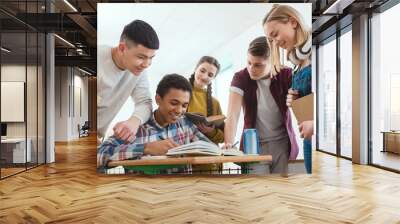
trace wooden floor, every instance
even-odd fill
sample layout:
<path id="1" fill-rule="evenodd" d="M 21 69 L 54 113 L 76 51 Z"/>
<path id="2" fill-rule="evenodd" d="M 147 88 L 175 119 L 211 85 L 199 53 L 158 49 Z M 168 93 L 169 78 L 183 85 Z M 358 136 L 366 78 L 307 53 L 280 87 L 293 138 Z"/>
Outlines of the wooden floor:
<path id="1" fill-rule="evenodd" d="M 1 176 L 2 178 L 5 177 L 21 172 L 26 170 L 25 166 L 24 168 L 16 167 L 18 168 L 1 168 Z"/>
<path id="2" fill-rule="evenodd" d="M 108 176 L 97 174 L 95 168 L 96 151 L 94 138 L 84 138 L 83 140 L 66 144 L 57 144 L 56 163 L 34 169 L 0 181 L 0 223 L 155 223 L 306 223 L 400 223 L 400 175 L 368 166 L 352 165 L 350 161 L 340 159 L 321 153 L 314 153 L 314 175 L 299 174 L 291 175 L 287 178 L 276 176 L 250 176 L 218 177 L 214 176 L 156 177 Z"/>
<path id="3" fill-rule="evenodd" d="M 9 176 L 14 175 L 21 172 L 26 171 L 28 169 L 32 169 L 36 167 L 38 165 L 34 164 L 28 164 L 26 168 L 24 165 L 18 165 L 18 167 L 14 167 L 8 168 L 10 167 L 5 168 L 1 168 L 0 173 L 1 171 L 1 178 L 5 178 Z"/>

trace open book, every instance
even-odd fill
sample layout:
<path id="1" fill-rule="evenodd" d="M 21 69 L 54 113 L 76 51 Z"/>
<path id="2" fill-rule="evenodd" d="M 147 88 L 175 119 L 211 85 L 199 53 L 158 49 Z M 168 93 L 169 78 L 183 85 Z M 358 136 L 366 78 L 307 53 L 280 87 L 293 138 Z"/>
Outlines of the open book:
<path id="1" fill-rule="evenodd" d="M 215 127 L 223 127 L 224 123 L 224 120 L 227 118 L 223 115 L 215 115 L 207 117 L 199 113 L 190 113 L 188 112 L 184 115 L 189 119 L 195 124 L 203 123 L 208 126 L 215 125 Z"/>
<path id="2" fill-rule="evenodd" d="M 168 150 L 169 151 L 165 154 L 168 156 L 176 156 L 185 155 L 192 156 L 196 155 L 217 156 L 225 155 L 226 156 L 238 156 L 243 155 L 243 152 L 233 148 L 231 149 L 222 149 L 220 148 L 216 145 L 215 144 L 200 140 L 195 142 L 179 146 Z"/>

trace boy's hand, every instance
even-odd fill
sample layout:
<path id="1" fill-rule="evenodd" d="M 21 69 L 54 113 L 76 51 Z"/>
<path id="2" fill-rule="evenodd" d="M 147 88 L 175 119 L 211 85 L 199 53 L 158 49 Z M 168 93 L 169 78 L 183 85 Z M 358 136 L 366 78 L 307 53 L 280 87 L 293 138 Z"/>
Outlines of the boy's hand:
<path id="1" fill-rule="evenodd" d="M 127 143 L 130 143 L 134 141 L 135 140 L 137 131 L 140 124 L 140 120 L 138 118 L 134 117 L 131 118 L 125 121 L 119 122 L 115 125 L 113 129 L 115 137 L 124 141 Z"/>
<path id="2" fill-rule="evenodd" d="M 165 155 L 168 150 L 175 147 L 180 146 L 171 139 L 166 139 L 166 140 L 150 142 L 151 143 L 146 143 L 144 146 L 144 154 L 153 155 Z"/>
<path id="3" fill-rule="evenodd" d="M 289 89 L 287 96 L 286 103 L 287 106 L 290 107 L 292 106 L 292 102 L 298 98 L 299 98 L 299 94 L 297 90 L 295 90 Z"/>
<path id="4" fill-rule="evenodd" d="M 233 148 L 233 143 L 231 143 L 225 142 L 222 146 L 221 148 L 224 149 L 229 149 Z"/>

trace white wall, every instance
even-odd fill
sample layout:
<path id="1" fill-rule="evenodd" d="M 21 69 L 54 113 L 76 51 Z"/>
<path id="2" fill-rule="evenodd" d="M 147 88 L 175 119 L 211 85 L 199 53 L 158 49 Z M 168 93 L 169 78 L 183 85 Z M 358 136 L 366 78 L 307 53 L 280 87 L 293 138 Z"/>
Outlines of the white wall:
<path id="1" fill-rule="evenodd" d="M 4 81 L 18 81 L 25 82 L 26 67 L 21 65 L 2 65 L 1 68 L 1 80 Z M 12 123 L 7 123 L 7 136 L 10 137 L 25 137 L 25 123 L 23 122 L 10 122 Z M 1 110 L 7 110 L 7 108 L 1 108 Z M 30 70 L 33 68 L 29 67 L 26 69 Z"/>
<path id="2" fill-rule="evenodd" d="M 22 82 L 26 83 L 26 106 L 22 107 L 22 114 L 26 112 L 27 118 L 25 122 L 7 122 L 7 137 L 12 138 L 25 138 L 25 134 L 31 141 L 31 149 L 32 161 L 36 162 L 37 154 L 38 152 L 39 163 L 44 163 L 44 157 L 44 117 L 43 113 L 44 105 L 44 94 L 43 79 L 44 75 L 40 66 L 28 66 L 17 64 L 5 64 L 1 66 L 1 81 Z M 13 110 L 9 108 L 1 108 L 1 110 Z M 25 80 L 26 76 L 29 80 Z M 9 112 L 13 111 L 6 111 Z"/>
<path id="3" fill-rule="evenodd" d="M 56 88 L 55 95 L 55 141 L 67 141 L 79 138 L 78 137 L 78 124 L 83 125 L 88 119 L 88 78 L 81 75 L 84 75 L 78 70 L 71 67 L 56 67 L 55 84 Z M 82 114 L 79 110 L 79 105 L 81 105 Z"/>
<path id="4" fill-rule="evenodd" d="M 73 113 L 72 125 L 72 135 L 75 137 L 79 135 L 78 131 L 77 127 L 79 123 L 81 127 L 85 122 L 86 121 L 88 121 L 88 79 L 87 77 L 83 77 L 79 75 L 76 75 L 77 70 L 75 70 L 74 81 L 74 93 L 72 94 L 76 94 L 73 96 L 75 105 L 74 107 L 75 113 Z M 80 93 L 77 92 L 80 90 Z"/>
<path id="5" fill-rule="evenodd" d="M 1 80 L 4 81 L 11 81 L 26 82 L 25 78 L 26 70 L 27 68 L 28 72 L 28 73 L 33 70 L 33 67 L 31 66 L 26 67 L 21 65 L 2 65 L 1 68 Z M 7 136 L 10 137 L 25 137 L 25 122 L 7 122 Z M 7 110 L 10 108 L 1 108 L 1 110 Z"/>
<path id="6" fill-rule="evenodd" d="M 68 68 L 66 67 L 56 67 L 55 70 L 55 141 L 66 141 L 68 138 L 68 126 L 67 122 L 68 112 L 68 87 L 69 83 Z"/>

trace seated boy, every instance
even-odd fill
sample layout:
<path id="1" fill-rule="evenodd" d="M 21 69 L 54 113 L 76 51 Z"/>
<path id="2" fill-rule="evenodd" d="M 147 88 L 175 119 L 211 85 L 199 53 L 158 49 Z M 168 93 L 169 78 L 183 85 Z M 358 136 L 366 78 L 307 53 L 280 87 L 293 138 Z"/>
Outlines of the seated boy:
<path id="1" fill-rule="evenodd" d="M 98 169 L 103 170 L 107 167 L 107 163 L 111 160 L 139 159 L 143 155 L 165 155 L 168 150 L 177 146 L 201 140 L 211 142 L 208 138 L 204 136 L 190 120 L 183 116 L 187 109 L 192 91 L 191 86 L 187 79 L 182 76 L 175 74 L 170 74 L 163 77 L 157 86 L 156 95 L 156 102 L 158 107 L 147 122 L 140 126 L 137 132 L 135 141 L 131 143 L 127 143 L 112 136 L 105 141 L 98 147 L 97 156 Z"/>

